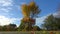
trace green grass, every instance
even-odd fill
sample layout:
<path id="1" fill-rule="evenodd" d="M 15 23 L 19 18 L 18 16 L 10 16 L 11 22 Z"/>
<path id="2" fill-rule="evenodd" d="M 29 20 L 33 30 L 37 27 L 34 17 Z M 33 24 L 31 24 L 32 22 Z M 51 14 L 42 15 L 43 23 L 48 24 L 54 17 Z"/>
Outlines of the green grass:
<path id="1" fill-rule="evenodd" d="M 32 33 L 39 34 L 51 34 L 49 33 L 53 32 L 53 34 L 60 34 L 60 31 L 33 31 L 25 32 L 19 31 L 21 32 L 15 31 L 3 31 L 5 32 L 0 32 L 0 34 L 34 34 Z"/>

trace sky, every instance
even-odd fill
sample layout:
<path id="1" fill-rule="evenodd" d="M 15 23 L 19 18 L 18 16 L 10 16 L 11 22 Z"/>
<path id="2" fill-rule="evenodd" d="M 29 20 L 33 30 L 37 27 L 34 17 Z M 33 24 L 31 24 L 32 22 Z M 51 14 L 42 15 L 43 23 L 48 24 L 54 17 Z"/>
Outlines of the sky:
<path id="1" fill-rule="evenodd" d="M 27 4 L 33 0 L 0 0 L 0 25 L 4 26 L 2 25 L 7 25 L 11 23 L 13 24 L 17 24 L 15 25 L 19 26 L 21 22 L 21 20 L 23 17 L 21 9 L 21 5 L 23 4 Z M 34 25 L 42 26 L 40 25 L 44 23 L 43 22 L 46 17 L 51 14 L 56 13 L 57 8 L 59 3 L 60 3 L 60 0 L 35 0 L 33 1 L 37 3 L 36 4 L 40 7 L 38 8 L 42 10 L 41 11 L 39 15 L 39 18 L 36 18 L 36 24 Z"/>

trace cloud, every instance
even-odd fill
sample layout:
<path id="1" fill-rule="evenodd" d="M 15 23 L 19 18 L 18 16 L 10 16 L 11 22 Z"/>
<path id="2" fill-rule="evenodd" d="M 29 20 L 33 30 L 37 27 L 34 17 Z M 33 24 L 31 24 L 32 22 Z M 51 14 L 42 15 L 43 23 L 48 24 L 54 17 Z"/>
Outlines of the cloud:
<path id="1" fill-rule="evenodd" d="M 12 0 L 0 0 L 0 6 L 12 6 L 12 2 L 13 4 Z"/>
<path id="2" fill-rule="evenodd" d="M 6 25 L 10 23 L 10 19 L 9 19 L 4 16 L 0 16 L 0 25 Z"/>
<path id="3" fill-rule="evenodd" d="M 41 25 L 41 24 L 45 22 L 43 22 L 47 16 L 43 16 L 39 18 L 36 18 L 36 25 Z"/>
<path id="4" fill-rule="evenodd" d="M 1 8 L 0 11 L 5 12 L 9 12 L 9 10 L 4 8 Z"/>
<path id="5" fill-rule="evenodd" d="M 60 18 L 60 11 L 58 12 L 53 13 L 54 17 L 59 18 Z"/>
<path id="6" fill-rule="evenodd" d="M 0 0 L 0 12 L 8 12 L 13 9 L 12 8 L 11 6 L 13 6 L 13 4 L 14 4 L 12 0 Z"/>
<path id="7" fill-rule="evenodd" d="M 0 25 L 3 25 L 1 26 L 6 25 L 7 25 L 11 23 L 13 23 L 19 21 L 19 23 L 22 18 L 8 18 L 5 16 L 0 16 Z M 19 25 L 18 23 L 17 26 Z"/>

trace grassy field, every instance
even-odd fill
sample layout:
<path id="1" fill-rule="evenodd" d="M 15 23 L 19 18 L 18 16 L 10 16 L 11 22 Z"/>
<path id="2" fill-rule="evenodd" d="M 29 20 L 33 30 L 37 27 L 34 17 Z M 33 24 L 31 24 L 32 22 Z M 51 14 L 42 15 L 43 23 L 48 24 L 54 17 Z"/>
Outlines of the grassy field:
<path id="1" fill-rule="evenodd" d="M 9 31 L 4 31 L 6 32 L 0 32 L 0 34 L 60 34 L 60 31 L 35 31 L 27 32 L 23 32 L 11 31 L 7 32 Z"/>

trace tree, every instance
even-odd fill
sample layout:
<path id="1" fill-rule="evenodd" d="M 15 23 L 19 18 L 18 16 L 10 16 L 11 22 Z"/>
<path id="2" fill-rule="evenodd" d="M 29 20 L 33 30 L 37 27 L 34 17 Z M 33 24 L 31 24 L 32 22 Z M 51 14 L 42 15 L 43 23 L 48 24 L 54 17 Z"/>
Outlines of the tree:
<path id="1" fill-rule="evenodd" d="M 39 31 L 43 29 L 41 29 L 37 26 L 33 26 L 33 30 L 32 28 L 33 31 Z"/>
<path id="2" fill-rule="evenodd" d="M 16 24 L 8 24 L 10 25 L 6 25 L 2 26 L 2 31 L 17 31 L 16 27 L 17 29 Z"/>
<path id="3" fill-rule="evenodd" d="M 2 28 L 3 30 L 1 31 L 7 31 L 7 25 L 6 25 L 2 26 Z"/>
<path id="4" fill-rule="evenodd" d="M 4 30 L 3 29 L 1 25 L 0 27 L 0 31 Z"/>
<path id="5" fill-rule="evenodd" d="M 46 22 L 42 25 L 48 30 L 60 30 L 60 18 L 57 18 L 52 15 L 51 15 L 47 17 L 44 22 Z"/>
<path id="6" fill-rule="evenodd" d="M 28 31 L 32 30 L 32 27 L 35 23 L 35 19 L 33 18 L 38 17 L 36 16 L 40 13 L 40 9 L 39 11 L 37 4 L 36 6 L 35 2 L 31 2 L 27 5 L 28 4 L 23 4 L 22 7 L 22 13 L 24 17 L 23 18 L 21 21 L 21 23 L 18 30 L 21 29 L 19 30 L 23 30 L 26 31 L 24 30 Z"/>
<path id="7" fill-rule="evenodd" d="M 8 30 L 9 28 L 9 31 L 15 31 L 17 27 L 16 24 L 9 24 L 7 27 Z"/>

